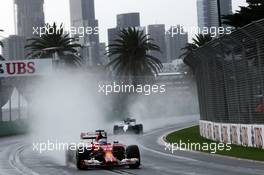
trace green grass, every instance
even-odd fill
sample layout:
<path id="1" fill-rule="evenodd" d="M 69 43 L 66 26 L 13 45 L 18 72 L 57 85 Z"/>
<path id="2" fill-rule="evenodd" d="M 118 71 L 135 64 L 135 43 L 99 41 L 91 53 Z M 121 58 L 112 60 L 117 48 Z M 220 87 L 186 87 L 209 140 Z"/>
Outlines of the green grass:
<path id="1" fill-rule="evenodd" d="M 190 128 L 185 129 L 169 134 L 166 138 L 169 143 L 180 143 L 180 141 L 183 143 L 198 143 L 202 145 L 205 144 L 218 144 L 219 142 L 212 141 L 204 138 L 200 136 L 199 131 L 199 126 L 195 126 Z M 244 146 L 231 145 L 231 149 L 232 150 L 228 151 L 225 149 L 222 151 L 216 151 L 216 154 L 230 156 L 238 158 L 256 160 L 260 161 L 264 161 L 264 150 L 255 148 L 243 147 Z M 211 151 L 206 151 L 201 149 L 196 150 L 196 151 L 200 151 L 209 153 Z"/>

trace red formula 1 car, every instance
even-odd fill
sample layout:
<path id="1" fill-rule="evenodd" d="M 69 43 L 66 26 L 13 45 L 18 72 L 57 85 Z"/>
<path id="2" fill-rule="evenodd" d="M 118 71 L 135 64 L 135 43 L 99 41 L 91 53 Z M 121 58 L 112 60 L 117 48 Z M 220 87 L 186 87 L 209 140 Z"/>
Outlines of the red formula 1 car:
<path id="1" fill-rule="evenodd" d="M 98 130 L 94 133 L 81 133 L 81 142 L 77 145 L 70 145 L 66 153 L 66 162 L 67 166 L 73 163 L 76 165 L 79 170 L 82 170 L 90 168 L 103 167 L 107 168 L 119 166 L 127 166 L 132 169 L 139 168 L 141 159 L 140 158 L 140 152 L 138 146 L 134 145 L 128 146 L 121 144 L 116 141 L 112 144 L 107 141 L 107 133 L 102 130 Z"/>

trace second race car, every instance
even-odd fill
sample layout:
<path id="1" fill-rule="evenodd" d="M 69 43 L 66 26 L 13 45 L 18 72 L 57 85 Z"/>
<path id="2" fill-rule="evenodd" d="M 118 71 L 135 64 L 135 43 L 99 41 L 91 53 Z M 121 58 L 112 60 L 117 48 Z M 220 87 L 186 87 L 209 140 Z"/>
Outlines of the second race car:
<path id="1" fill-rule="evenodd" d="M 143 134 L 143 126 L 142 124 L 138 124 L 136 123 L 136 119 L 135 119 L 128 118 L 124 120 L 123 123 L 122 123 L 118 125 L 114 125 L 113 131 L 114 135 L 123 134 Z"/>

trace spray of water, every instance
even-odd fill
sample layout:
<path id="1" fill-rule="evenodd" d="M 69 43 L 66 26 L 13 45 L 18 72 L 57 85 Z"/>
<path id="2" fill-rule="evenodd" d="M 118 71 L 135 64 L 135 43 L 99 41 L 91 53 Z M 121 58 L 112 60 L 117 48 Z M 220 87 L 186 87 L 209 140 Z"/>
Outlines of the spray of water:
<path id="1" fill-rule="evenodd" d="M 98 82 L 102 81 L 92 76 L 83 76 L 86 74 L 84 73 L 60 72 L 54 76 L 44 78 L 34 87 L 34 91 L 30 107 L 31 111 L 32 125 L 32 142 L 45 143 L 48 141 L 65 143 L 78 142 L 80 133 L 93 131 L 97 129 L 104 129 L 111 132 L 115 121 L 109 121 L 109 110 L 105 110 L 119 104 L 111 101 L 111 97 L 107 97 L 104 95 L 98 93 Z M 165 94 L 149 96 L 130 96 L 130 102 L 128 103 L 131 117 L 136 118 L 139 123 L 143 123 L 145 131 L 160 127 L 165 126 L 174 122 L 179 122 L 179 117 L 175 121 L 169 116 L 174 116 L 181 115 L 178 111 L 181 103 L 186 96 L 182 96 L 182 92 L 172 90 Z M 47 154 L 53 157 L 60 163 L 64 164 L 64 151 L 56 152 L 49 152 L 48 150 Z M 133 138 L 130 139 L 130 143 L 136 142 Z"/>
<path id="2" fill-rule="evenodd" d="M 53 142 L 66 143 L 78 142 L 80 133 L 93 131 L 97 129 L 107 129 L 111 125 L 107 125 L 104 110 L 105 105 L 101 96 L 95 92 L 97 92 L 95 85 L 97 81 L 94 78 L 78 73 L 61 72 L 54 76 L 43 78 L 34 88 L 34 93 L 31 104 L 32 134 L 33 143 L 47 143 L 47 141 Z M 50 154 L 58 160 L 62 162 L 64 153 L 62 150 L 60 153 L 49 152 Z"/>

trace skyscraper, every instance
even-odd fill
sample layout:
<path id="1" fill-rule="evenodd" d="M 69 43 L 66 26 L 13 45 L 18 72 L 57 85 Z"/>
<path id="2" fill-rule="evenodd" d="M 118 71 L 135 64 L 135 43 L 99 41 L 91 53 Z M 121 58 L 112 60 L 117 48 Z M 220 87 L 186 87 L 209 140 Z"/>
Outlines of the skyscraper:
<path id="1" fill-rule="evenodd" d="M 95 31 L 98 30 L 98 20 L 95 19 L 95 7 L 94 0 L 70 0 L 70 6 L 71 22 L 71 26 L 77 28 L 78 28 L 82 27 L 86 29 L 88 28 L 94 30 L 89 34 L 85 33 L 84 37 L 80 38 L 80 43 L 83 47 L 83 51 L 81 51 L 82 55 L 82 56 L 86 61 L 87 65 L 91 66 L 100 64 L 99 51 L 99 36 L 98 32 Z"/>
<path id="2" fill-rule="evenodd" d="M 5 44 L 3 51 L 4 56 L 8 59 L 24 59 L 26 54 L 24 47 L 26 44 L 26 39 L 31 38 L 33 37 L 34 29 L 45 26 L 45 21 L 43 5 L 44 5 L 44 0 L 14 0 L 15 26 L 15 31 L 16 35 L 9 36 L 8 38 L 4 40 Z"/>
<path id="3" fill-rule="evenodd" d="M 140 30 L 144 28 L 140 28 L 140 14 L 138 13 L 124 13 L 126 14 L 121 14 L 117 15 L 117 19 L 116 17 L 117 22 L 117 26 L 114 28 L 112 28 L 108 29 L 108 44 L 113 44 L 113 41 L 118 38 L 118 33 L 119 35 L 120 30 L 130 27 L 135 27 L 139 29 Z"/>
<path id="4" fill-rule="evenodd" d="M 130 27 L 134 27 L 145 32 L 145 28 L 144 27 L 140 27 L 140 14 L 138 13 L 124 13 L 126 14 L 121 14 L 117 15 L 117 20 L 116 18 L 117 24 L 118 25 L 114 28 L 112 28 L 108 29 L 108 45 L 113 44 L 116 39 L 118 39 L 118 36 L 120 32 L 120 30 Z M 114 58 L 110 58 L 111 61 Z"/>
<path id="5" fill-rule="evenodd" d="M 108 29 L 108 45 L 109 45 L 113 44 L 116 39 L 118 39 L 118 35 L 120 31 L 118 28 L 112 28 Z"/>
<path id="6" fill-rule="evenodd" d="M 26 41 L 25 37 L 22 36 L 12 35 L 7 38 L 3 39 L 2 41 L 4 45 L 3 50 L 2 48 L 3 56 L 4 58 L 8 60 L 17 60 L 17 59 L 21 60 L 25 59 L 25 51 L 24 46 L 26 45 Z"/>
<path id="7" fill-rule="evenodd" d="M 136 27 L 140 26 L 140 14 L 138 13 L 124 13 L 126 14 L 121 14 L 117 15 L 117 28 L 119 28 L 123 29 L 129 27 Z"/>
<path id="8" fill-rule="evenodd" d="M 44 10 L 43 11 L 44 0 L 14 0 L 14 7 L 16 27 L 16 34 L 27 38 L 31 38 L 33 35 L 33 27 L 43 27 L 45 23 Z"/>
<path id="9" fill-rule="evenodd" d="M 151 50 L 151 55 L 156 57 L 160 59 L 161 62 L 166 63 L 167 61 L 166 47 L 165 38 L 165 25 L 163 24 L 157 24 L 153 25 L 149 25 L 148 28 L 148 34 L 151 39 L 153 39 L 153 43 L 159 46 L 161 51 L 162 52 L 152 51 Z"/>
<path id="10" fill-rule="evenodd" d="M 199 28 L 208 27 L 219 27 L 219 23 L 218 4 L 218 0 L 197 0 L 197 4 L 198 22 L 198 26 Z M 232 14 L 232 0 L 220 0 L 220 10 L 221 16 L 224 15 Z"/>
<path id="11" fill-rule="evenodd" d="M 219 6 L 220 10 L 221 16 L 224 15 L 228 15 L 233 13 L 232 10 L 232 0 L 221 0 L 219 1 L 220 3 L 220 8 Z M 223 22 L 223 20 L 220 21 Z"/>
<path id="12" fill-rule="evenodd" d="M 167 58 L 168 62 L 172 62 L 174 60 L 179 59 L 180 55 L 182 55 L 184 51 L 181 49 L 185 47 L 188 42 L 188 33 L 185 33 L 180 25 L 179 25 L 175 27 L 171 27 L 167 33 L 166 34 L 167 55 Z M 172 30 L 174 34 L 172 36 Z"/>
<path id="13" fill-rule="evenodd" d="M 99 54 L 100 52 L 100 59 L 103 65 L 107 65 L 109 63 L 109 59 L 107 55 L 106 54 L 106 43 L 100 43 Z"/>

